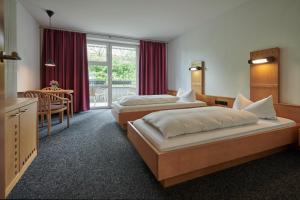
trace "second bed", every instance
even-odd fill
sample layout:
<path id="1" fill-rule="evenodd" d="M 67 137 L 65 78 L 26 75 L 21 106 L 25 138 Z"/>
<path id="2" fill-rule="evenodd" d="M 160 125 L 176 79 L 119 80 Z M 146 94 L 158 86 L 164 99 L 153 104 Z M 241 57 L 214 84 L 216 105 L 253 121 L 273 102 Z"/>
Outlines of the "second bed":
<path id="1" fill-rule="evenodd" d="M 166 133 L 174 133 L 180 129 L 184 130 L 190 128 L 189 126 L 202 121 L 196 114 L 205 110 L 223 110 L 220 108 L 199 108 L 201 109 L 184 109 L 185 117 L 188 110 L 192 111 L 195 115 L 188 115 L 191 122 L 183 117 L 180 120 L 186 120 L 182 123 L 173 119 L 176 113 L 182 111 L 165 111 L 149 114 L 152 115 L 161 115 L 160 118 L 148 119 L 143 118 L 129 123 L 128 132 L 128 137 L 134 146 L 156 178 L 162 185 L 166 187 L 197 177 L 217 171 L 274 153 L 284 148 L 288 145 L 297 143 L 298 139 L 298 130 L 300 126 L 294 120 L 283 118 L 285 115 L 278 114 L 276 119 L 271 120 L 259 119 L 254 123 L 244 124 L 201 132 L 195 132 L 190 134 L 174 135 L 166 138 Z M 166 112 L 175 114 L 169 118 L 175 122 L 170 126 L 166 126 L 164 120 L 170 116 L 165 114 Z M 228 123 L 222 117 L 217 123 Z M 215 115 L 215 118 L 209 120 L 213 121 L 221 115 Z M 285 106 L 284 110 L 289 110 L 289 106 Z M 231 120 L 231 115 L 228 120 L 234 122 L 237 120 Z M 206 128 L 207 121 L 202 125 Z M 298 110 L 293 113 L 299 115 Z M 226 112 L 231 110 L 224 108 Z M 207 115 L 206 111 L 203 116 Z M 152 125 L 159 124 L 159 126 Z"/>
<path id="2" fill-rule="evenodd" d="M 205 102 L 197 100 L 189 101 L 191 102 L 185 101 L 180 101 L 179 97 L 168 95 L 152 95 L 150 96 L 138 96 L 135 98 L 144 98 L 144 99 L 136 101 L 136 99 L 133 99 L 134 102 L 131 101 L 130 103 L 123 105 L 119 101 L 113 102 L 111 111 L 114 117 L 119 124 L 123 129 L 127 129 L 127 122 L 132 121 L 139 119 L 148 114 L 154 112 L 164 110 L 191 108 L 202 107 L 207 105 Z"/>

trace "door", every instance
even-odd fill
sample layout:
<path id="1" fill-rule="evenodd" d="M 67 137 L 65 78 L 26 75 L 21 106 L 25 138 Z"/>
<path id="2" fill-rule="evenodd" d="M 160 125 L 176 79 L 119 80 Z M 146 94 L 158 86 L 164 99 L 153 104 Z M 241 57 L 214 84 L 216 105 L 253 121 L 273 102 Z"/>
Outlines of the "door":
<path id="1" fill-rule="evenodd" d="M 109 61 L 108 57 L 109 49 L 109 45 L 105 43 L 95 42 L 89 42 L 87 47 L 88 53 L 89 83 L 90 105 L 91 108 L 104 107 L 108 107 L 109 105 L 109 98 L 108 100 L 109 92 Z"/>
<path id="2" fill-rule="evenodd" d="M 5 197 L 5 175 L 6 177 L 5 170 L 5 141 L 4 143 L 5 138 L 4 134 L 1 134 L 5 132 L 5 128 L 4 119 L 5 119 L 4 114 L 4 106 L 1 102 L 5 101 L 4 100 L 5 83 L 5 79 L 4 62 L 0 62 L 0 199 L 4 199 Z M 0 0 L 0 51 L 4 51 L 4 0 Z"/>
<path id="3" fill-rule="evenodd" d="M 137 93 L 137 50 L 136 46 L 122 45 L 118 44 L 120 45 L 112 45 L 112 97 L 112 101 L 116 101 L 118 99 L 123 96 L 134 95 L 138 94 Z"/>
<path id="4" fill-rule="evenodd" d="M 96 108 L 111 107 L 112 102 L 123 96 L 132 95 L 137 94 L 137 69 L 138 47 L 134 45 L 110 43 L 110 42 L 88 41 L 87 49 L 88 49 L 89 77 L 90 106 L 92 108 Z"/>
<path id="5" fill-rule="evenodd" d="M 4 51 L 4 0 L 0 0 L 0 51 Z M 0 62 L 0 99 L 2 99 L 4 98 L 5 84 L 5 75 L 4 66 L 4 62 Z"/>
<path id="6" fill-rule="evenodd" d="M 19 166 L 15 163 L 15 159 L 18 159 L 18 152 L 15 156 L 15 151 L 11 151 L 16 148 L 15 145 L 17 145 L 14 137 L 15 131 L 15 126 L 17 118 L 15 117 L 7 119 L 4 112 L 4 108 L 5 104 L 4 102 L 6 97 L 16 97 L 17 92 L 16 91 L 16 62 L 7 61 L 16 57 L 15 54 L 10 54 L 14 51 L 16 51 L 16 0 L 0 0 L 0 199 L 5 198 L 5 192 L 6 184 L 5 179 L 7 182 L 11 181 L 16 172 Z M 5 169 L 8 168 L 14 167 L 7 172 L 9 173 L 5 173 Z M 5 128 L 8 128 L 9 135 L 3 134 L 6 132 Z M 14 141 L 13 146 L 7 142 L 11 142 Z"/>

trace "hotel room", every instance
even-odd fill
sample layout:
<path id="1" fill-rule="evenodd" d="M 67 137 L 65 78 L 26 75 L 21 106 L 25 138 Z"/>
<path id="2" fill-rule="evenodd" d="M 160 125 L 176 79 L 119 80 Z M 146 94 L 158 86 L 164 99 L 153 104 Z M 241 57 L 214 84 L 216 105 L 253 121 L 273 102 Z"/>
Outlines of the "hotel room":
<path id="1" fill-rule="evenodd" d="M 292 0 L 91 0 L 0 0 L 0 173 L 0 199 L 244 199 L 299 199 L 300 189 L 297 185 L 300 180 L 300 25 L 300 0 Z"/>

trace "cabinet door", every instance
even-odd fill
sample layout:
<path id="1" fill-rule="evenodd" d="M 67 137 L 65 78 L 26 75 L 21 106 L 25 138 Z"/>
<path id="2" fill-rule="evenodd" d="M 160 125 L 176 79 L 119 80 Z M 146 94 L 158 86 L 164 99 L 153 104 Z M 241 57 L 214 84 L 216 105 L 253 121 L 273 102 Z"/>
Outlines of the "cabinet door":
<path id="1" fill-rule="evenodd" d="M 20 108 L 20 170 L 23 167 L 32 155 L 37 149 L 37 103 L 34 103 Z"/>
<path id="2" fill-rule="evenodd" d="M 5 172 L 5 183 L 6 187 L 9 185 L 19 172 L 19 109 L 6 113 L 5 120 Z"/>

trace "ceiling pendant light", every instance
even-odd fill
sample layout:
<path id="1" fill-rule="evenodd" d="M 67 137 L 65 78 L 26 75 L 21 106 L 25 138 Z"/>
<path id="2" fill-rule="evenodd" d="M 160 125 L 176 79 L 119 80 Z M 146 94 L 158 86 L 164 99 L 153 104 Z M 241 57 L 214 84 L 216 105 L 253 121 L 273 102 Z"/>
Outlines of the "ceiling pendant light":
<path id="1" fill-rule="evenodd" d="M 50 55 L 45 64 L 46 67 L 54 67 L 56 66 L 52 58 L 51 57 Z M 51 22 L 51 18 L 54 14 L 55 13 L 51 10 L 46 10 L 46 12 L 49 18 L 49 24 L 50 30 L 52 25 Z M 49 52 L 51 52 L 52 48 L 51 49 L 52 46 L 50 42 L 50 45 Z"/>

